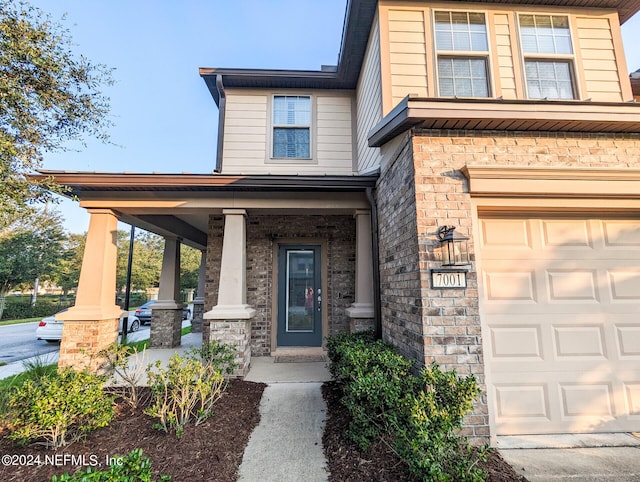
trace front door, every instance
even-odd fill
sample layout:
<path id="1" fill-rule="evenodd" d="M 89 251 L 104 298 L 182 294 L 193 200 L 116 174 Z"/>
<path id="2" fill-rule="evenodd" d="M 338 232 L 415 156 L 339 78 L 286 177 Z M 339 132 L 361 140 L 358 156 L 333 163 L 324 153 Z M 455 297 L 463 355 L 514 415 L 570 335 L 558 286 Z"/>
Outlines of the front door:
<path id="1" fill-rule="evenodd" d="M 281 245 L 279 249 L 278 266 L 278 313 L 277 346 L 308 346 L 319 347 L 322 343 L 322 317 L 323 299 L 321 279 L 321 247 L 316 245 Z"/>

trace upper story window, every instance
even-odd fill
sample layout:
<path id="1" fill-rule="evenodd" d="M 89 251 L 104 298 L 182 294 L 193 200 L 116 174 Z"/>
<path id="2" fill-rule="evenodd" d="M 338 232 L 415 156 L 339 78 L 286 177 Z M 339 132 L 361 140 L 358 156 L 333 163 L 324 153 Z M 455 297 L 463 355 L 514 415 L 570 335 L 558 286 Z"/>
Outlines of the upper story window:
<path id="1" fill-rule="evenodd" d="M 310 96 L 274 96 L 273 103 L 273 158 L 294 158 L 310 159 L 311 101 Z"/>
<path id="2" fill-rule="evenodd" d="M 485 15 L 481 13 L 435 11 L 435 35 L 437 54 L 438 77 L 439 95 L 449 97 L 489 97 L 488 59 L 489 55 Z"/>
<path id="3" fill-rule="evenodd" d="M 528 98 L 574 99 L 573 58 L 573 50 L 568 18 L 563 16 L 539 15 L 519 15 L 521 42 L 524 59 Z"/>

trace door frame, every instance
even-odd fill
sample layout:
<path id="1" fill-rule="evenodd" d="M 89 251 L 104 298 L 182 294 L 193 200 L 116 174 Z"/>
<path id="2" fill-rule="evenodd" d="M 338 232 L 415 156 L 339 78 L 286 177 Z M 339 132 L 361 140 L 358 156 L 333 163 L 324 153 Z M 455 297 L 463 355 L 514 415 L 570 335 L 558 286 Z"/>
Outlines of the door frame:
<path id="1" fill-rule="evenodd" d="M 278 259 L 280 246 L 286 245 L 315 245 L 320 246 L 321 262 L 321 282 L 323 303 L 322 316 L 322 340 L 321 345 L 324 349 L 326 343 L 325 338 L 329 335 L 328 310 L 330 298 L 328 295 L 328 257 L 327 240 L 319 238 L 274 238 L 272 245 L 272 278 L 271 283 L 272 287 L 271 306 L 271 352 L 273 353 L 277 349 L 278 299 L 279 294 L 278 290 L 279 266 Z"/>

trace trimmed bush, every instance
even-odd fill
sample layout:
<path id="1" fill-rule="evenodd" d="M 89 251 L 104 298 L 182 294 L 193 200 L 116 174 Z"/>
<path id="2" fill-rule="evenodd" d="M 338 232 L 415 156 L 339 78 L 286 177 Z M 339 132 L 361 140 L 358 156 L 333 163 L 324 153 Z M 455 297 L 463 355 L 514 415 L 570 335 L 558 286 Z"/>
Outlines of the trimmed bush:
<path id="1" fill-rule="evenodd" d="M 487 475 L 478 466 L 479 460 L 484 457 L 485 449 L 473 449 L 459 432 L 465 415 L 472 409 L 474 399 L 478 396 L 479 392 L 474 375 L 459 379 L 455 371 L 442 372 L 437 364 L 421 369 L 419 376 L 413 375 L 412 363 L 397 353 L 393 347 L 373 338 L 373 333 L 359 334 L 343 334 L 328 338 L 327 344 L 328 354 L 331 361 L 329 369 L 333 377 L 341 386 L 343 394 L 342 401 L 352 417 L 346 434 L 363 450 L 384 434 L 391 438 L 390 442 L 417 480 L 434 481 L 482 481 Z"/>
<path id="2" fill-rule="evenodd" d="M 114 397 L 106 396 L 103 390 L 104 378 L 95 375 L 85 371 L 79 372 L 67 368 L 59 370 L 53 375 L 48 375 L 38 379 L 26 379 L 23 383 L 12 388 L 7 403 L 9 424 L 12 428 L 9 437 L 22 445 L 33 443 L 40 444 L 56 449 L 81 438 L 91 431 L 108 425 L 114 416 Z"/>

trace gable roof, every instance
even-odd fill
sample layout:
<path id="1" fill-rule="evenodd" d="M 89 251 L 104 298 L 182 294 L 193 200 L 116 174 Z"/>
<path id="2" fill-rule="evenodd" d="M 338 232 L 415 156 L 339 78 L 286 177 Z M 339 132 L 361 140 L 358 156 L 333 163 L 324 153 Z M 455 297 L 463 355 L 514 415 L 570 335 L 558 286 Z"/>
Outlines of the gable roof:
<path id="1" fill-rule="evenodd" d="M 371 28 L 376 15 L 378 0 L 347 0 L 341 45 L 337 66 L 312 71 L 304 70 L 237 69 L 229 68 L 200 68 L 199 71 L 216 103 L 220 105 L 220 88 L 234 87 L 247 88 L 292 89 L 355 89 L 358 80 Z M 617 10 L 622 24 L 640 10 L 640 0 L 473 0 L 473 3 L 565 7 L 599 8 Z M 471 3 L 464 0 L 449 0 L 450 3 Z M 407 0 L 419 3 L 429 3 L 424 0 Z"/>

